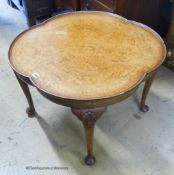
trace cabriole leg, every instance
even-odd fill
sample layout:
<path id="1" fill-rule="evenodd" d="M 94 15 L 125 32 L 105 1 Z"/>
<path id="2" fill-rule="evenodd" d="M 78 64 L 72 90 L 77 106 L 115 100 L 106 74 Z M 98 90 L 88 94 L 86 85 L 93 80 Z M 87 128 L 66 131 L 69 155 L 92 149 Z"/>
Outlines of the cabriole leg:
<path id="1" fill-rule="evenodd" d="M 25 96 L 26 96 L 29 106 L 26 110 L 26 114 L 27 113 L 29 117 L 33 117 L 34 113 L 35 115 L 35 110 L 31 95 L 29 89 L 28 85 L 18 77 L 19 76 L 15 73 L 17 79 L 23 91 Z"/>
<path id="2" fill-rule="evenodd" d="M 97 107 L 99 108 L 89 109 L 72 109 L 72 113 L 76 115 L 82 122 L 83 123 L 86 135 L 87 151 L 87 155 L 84 160 L 87 165 L 91 165 L 95 164 L 96 159 L 95 158 L 93 154 L 93 143 L 94 131 L 95 123 L 102 115 L 106 110 L 106 107 Z"/>
<path id="3" fill-rule="evenodd" d="M 154 72 L 145 82 L 145 86 L 144 87 L 142 96 L 140 105 L 140 109 L 142 112 L 146 112 L 149 111 L 149 106 L 148 106 L 145 104 L 146 100 L 148 94 L 154 79 L 156 74 L 156 72 Z"/>

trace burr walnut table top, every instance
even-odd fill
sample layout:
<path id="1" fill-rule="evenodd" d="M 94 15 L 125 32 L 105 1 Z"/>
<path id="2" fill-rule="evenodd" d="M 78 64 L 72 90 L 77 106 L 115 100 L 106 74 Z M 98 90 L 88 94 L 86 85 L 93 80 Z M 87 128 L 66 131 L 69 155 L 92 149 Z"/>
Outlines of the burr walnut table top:
<path id="1" fill-rule="evenodd" d="M 73 13 L 69 13 L 57 16 L 38 26 L 32 28 L 24 32 L 17 37 L 12 44 L 9 53 L 10 62 L 14 70 L 23 76 L 30 78 L 31 82 L 38 88 L 48 93 L 58 97 L 81 100 L 100 99 L 120 95 L 134 87 L 143 80 L 146 74 L 158 68 L 163 61 L 165 56 L 165 47 L 161 38 L 151 29 L 143 25 L 109 13 L 99 12 L 78 12 Z"/>

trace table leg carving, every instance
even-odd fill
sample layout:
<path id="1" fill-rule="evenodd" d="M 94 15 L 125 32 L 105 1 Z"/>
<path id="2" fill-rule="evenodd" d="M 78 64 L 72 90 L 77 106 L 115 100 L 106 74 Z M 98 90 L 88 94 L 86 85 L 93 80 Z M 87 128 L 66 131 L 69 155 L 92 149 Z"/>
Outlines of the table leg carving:
<path id="1" fill-rule="evenodd" d="M 35 110 L 34 106 L 30 92 L 28 85 L 18 77 L 19 76 L 15 73 L 17 79 L 23 91 L 25 96 L 26 96 L 29 106 L 26 110 L 26 114 L 27 113 L 29 117 L 33 117 L 34 113 L 35 115 Z"/>
<path id="2" fill-rule="evenodd" d="M 76 115 L 82 122 L 83 123 L 86 135 L 87 149 L 87 155 L 84 160 L 86 164 L 91 166 L 91 165 L 95 164 L 95 158 L 93 154 L 93 143 L 94 129 L 96 121 L 99 119 L 106 110 L 106 107 L 97 107 L 99 108 L 89 109 L 72 109 L 72 113 Z"/>
<path id="3" fill-rule="evenodd" d="M 146 100 L 148 94 L 154 79 L 156 74 L 156 72 L 154 72 L 145 82 L 145 86 L 144 87 L 142 96 L 140 105 L 140 109 L 142 112 L 146 112 L 149 111 L 149 106 L 148 106 L 145 104 Z"/>

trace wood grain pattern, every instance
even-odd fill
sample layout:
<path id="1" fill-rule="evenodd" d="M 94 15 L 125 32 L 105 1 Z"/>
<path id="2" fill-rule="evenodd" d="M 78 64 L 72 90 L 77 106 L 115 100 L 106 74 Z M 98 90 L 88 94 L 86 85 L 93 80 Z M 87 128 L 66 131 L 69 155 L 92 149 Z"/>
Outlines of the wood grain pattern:
<path id="1" fill-rule="evenodd" d="M 81 100 L 100 99 L 119 95 L 133 88 L 142 81 L 146 74 L 154 70 L 163 62 L 165 55 L 165 47 L 161 38 L 153 31 L 149 28 L 135 22 L 131 22 L 119 16 L 108 13 L 100 12 L 78 12 L 73 13 L 68 13 L 65 15 L 60 15 L 49 20 L 44 24 L 26 31 L 17 37 L 11 47 L 9 52 L 11 65 L 18 73 L 30 78 L 36 87 L 48 93 L 58 97 Z"/>

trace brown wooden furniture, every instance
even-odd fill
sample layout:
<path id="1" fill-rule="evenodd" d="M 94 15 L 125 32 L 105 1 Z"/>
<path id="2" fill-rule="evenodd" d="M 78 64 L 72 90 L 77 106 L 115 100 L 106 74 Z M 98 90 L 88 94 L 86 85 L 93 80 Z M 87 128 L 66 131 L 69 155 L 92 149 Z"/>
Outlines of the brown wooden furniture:
<path id="1" fill-rule="evenodd" d="M 91 165 L 95 163 L 95 158 L 93 154 L 93 142 L 94 126 L 96 122 L 106 110 L 106 107 L 113 104 L 121 101 L 127 98 L 135 92 L 141 82 L 146 81 L 140 106 L 141 111 L 147 112 L 149 108 L 145 103 L 146 98 L 157 69 L 162 63 L 165 57 L 166 52 L 164 43 L 157 33 L 148 27 L 136 22 L 126 20 L 120 16 L 114 15 L 110 13 L 100 12 L 75 12 L 57 16 L 42 24 L 25 31 L 18 36 L 13 42 L 9 50 L 9 61 L 26 96 L 29 104 L 27 111 L 28 115 L 33 115 L 35 110 L 27 84 L 35 86 L 42 95 L 55 103 L 70 107 L 72 111 L 82 122 L 86 131 L 87 149 L 88 153 L 85 161 L 87 165 Z"/>
<path id="2" fill-rule="evenodd" d="M 51 16 L 55 9 L 54 0 L 7 0 L 9 5 L 13 7 L 13 8 L 17 8 L 19 10 L 23 13 L 25 14 L 27 21 L 29 26 L 32 26 L 36 24 L 36 20 L 39 18 L 49 16 Z"/>
<path id="3" fill-rule="evenodd" d="M 45 16 L 47 17 L 64 11 L 69 11 L 90 10 L 105 11 L 115 13 L 127 18 L 133 20 L 143 23 L 149 26 L 155 30 L 163 37 L 165 37 L 168 31 L 168 28 L 170 23 L 170 19 L 171 13 L 169 12 L 166 13 L 165 11 L 171 11 L 171 7 L 165 10 L 166 6 L 171 6 L 170 0 L 133 0 L 36 0 L 7 0 L 12 7 L 16 7 L 22 12 L 26 15 L 28 22 L 29 26 L 35 25 L 38 18 Z"/>
<path id="4" fill-rule="evenodd" d="M 167 36 L 165 41 L 168 49 L 167 54 L 167 55 L 164 65 L 165 65 L 169 68 L 174 71 L 174 1 L 170 1 L 172 2 L 172 17 L 171 22 Z"/>
<path id="5" fill-rule="evenodd" d="M 57 8 L 61 8 L 71 11 L 79 11 L 81 8 L 81 0 L 55 0 L 55 3 Z"/>
<path id="6" fill-rule="evenodd" d="M 166 14 L 165 10 L 166 6 L 171 6 L 170 0 L 120 0 L 56 0 L 59 8 L 62 7 L 67 9 L 68 10 L 88 10 L 103 11 L 115 13 L 127 18 L 128 19 L 137 21 L 147 25 L 157 31 L 161 36 L 165 37 L 167 33 L 170 22 L 170 13 Z M 170 8 L 166 10 L 170 12 Z"/>

